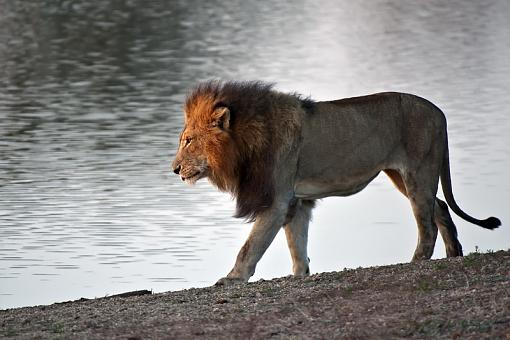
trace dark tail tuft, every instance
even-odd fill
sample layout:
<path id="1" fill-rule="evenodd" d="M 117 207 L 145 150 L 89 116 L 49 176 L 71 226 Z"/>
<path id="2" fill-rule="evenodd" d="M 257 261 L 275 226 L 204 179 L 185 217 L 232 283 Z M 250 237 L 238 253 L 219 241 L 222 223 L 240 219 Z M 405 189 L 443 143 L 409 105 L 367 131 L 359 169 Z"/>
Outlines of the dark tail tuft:
<path id="1" fill-rule="evenodd" d="M 490 217 L 482 221 L 482 225 L 481 223 L 480 226 L 487 229 L 492 229 L 490 230 L 497 228 L 501 225 L 501 221 L 498 218 L 494 217 Z"/>

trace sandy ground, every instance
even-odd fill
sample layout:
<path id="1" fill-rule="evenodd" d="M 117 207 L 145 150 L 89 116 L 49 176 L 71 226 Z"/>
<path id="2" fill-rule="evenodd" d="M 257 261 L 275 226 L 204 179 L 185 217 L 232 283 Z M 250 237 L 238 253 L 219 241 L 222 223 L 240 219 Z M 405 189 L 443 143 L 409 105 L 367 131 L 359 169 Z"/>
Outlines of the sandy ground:
<path id="1" fill-rule="evenodd" d="M 305 278 L 286 277 L 269 281 L 262 281 L 234 287 L 214 287 L 156 294 L 133 293 L 129 296 L 119 296 L 0 311 L 0 338 L 82 338 L 93 339 L 116 338 L 122 339 L 197 338 L 297 338 L 301 339 L 314 338 L 328 339 L 335 338 L 411 338 L 510 339 L 510 250 L 485 254 L 474 253 L 462 258 L 446 259 L 318 274 Z"/>

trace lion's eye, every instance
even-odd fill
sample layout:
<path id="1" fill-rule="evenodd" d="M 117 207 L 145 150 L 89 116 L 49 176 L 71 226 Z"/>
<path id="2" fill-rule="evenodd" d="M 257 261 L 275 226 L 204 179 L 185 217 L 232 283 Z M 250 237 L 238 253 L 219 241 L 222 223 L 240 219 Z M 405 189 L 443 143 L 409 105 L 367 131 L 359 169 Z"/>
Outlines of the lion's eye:
<path id="1" fill-rule="evenodd" d="M 186 137 L 185 139 L 185 143 L 184 147 L 186 147 L 191 143 L 193 139 L 190 137 Z"/>

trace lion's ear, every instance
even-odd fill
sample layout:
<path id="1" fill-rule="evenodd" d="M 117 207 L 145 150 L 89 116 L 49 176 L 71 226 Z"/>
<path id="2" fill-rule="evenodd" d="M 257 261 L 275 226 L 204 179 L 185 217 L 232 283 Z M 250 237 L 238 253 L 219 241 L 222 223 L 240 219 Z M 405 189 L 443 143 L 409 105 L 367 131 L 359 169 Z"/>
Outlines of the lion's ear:
<path id="1" fill-rule="evenodd" d="M 228 130 L 230 125 L 230 111 L 227 107 L 221 106 L 222 107 L 218 107 L 214 110 L 213 117 L 212 126 L 217 127 L 218 127 L 223 130 Z"/>

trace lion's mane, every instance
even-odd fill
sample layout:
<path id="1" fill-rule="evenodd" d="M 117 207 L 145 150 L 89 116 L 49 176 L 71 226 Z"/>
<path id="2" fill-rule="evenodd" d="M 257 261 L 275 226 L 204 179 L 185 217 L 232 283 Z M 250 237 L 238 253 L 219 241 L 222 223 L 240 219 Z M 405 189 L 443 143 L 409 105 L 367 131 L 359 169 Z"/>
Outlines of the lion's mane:
<path id="1" fill-rule="evenodd" d="M 230 82 L 209 81 L 198 84 L 187 96 L 185 103 L 186 121 L 192 121 L 201 120 L 206 123 L 215 107 L 223 106 L 228 108 L 230 112 L 229 132 L 231 140 L 227 143 L 209 143 L 218 147 L 211 147 L 206 151 L 209 163 L 209 180 L 221 190 L 230 192 L 236 199 L 237 207 L 235 217 L 243 217 L 250 221 L 272 204 L 274 197 L 274 174 L 273 176 L 275 147 L 272 139 L 274 127 L 270 124 L 271 116 L 275 114 L 272 103 L 273 94 L 272 85 L 256 81 L 244 82 Z"/>

